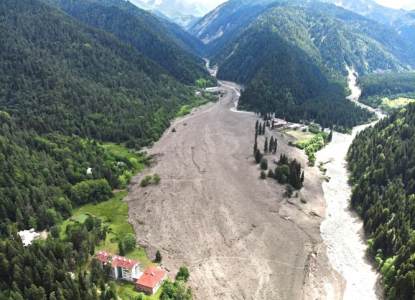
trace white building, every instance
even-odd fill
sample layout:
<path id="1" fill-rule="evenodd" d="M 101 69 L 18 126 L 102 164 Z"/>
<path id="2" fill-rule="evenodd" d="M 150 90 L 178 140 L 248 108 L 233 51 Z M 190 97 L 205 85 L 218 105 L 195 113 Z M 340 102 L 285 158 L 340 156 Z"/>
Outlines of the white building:
<path id="1" fill-rule="evenodd" d="M 123 257 L 115 255 L 102 251 L 97 251 L 95 258 L 100 262 L 100 266 L 101 270 L 104 270 L 104 267 L 107 262 L 111 262 L 111 270 L 110 275 L 111 279 L 118 280 L 124 280 L 134 282 L 143 274 L 140 271 L 140 262 Z"/>

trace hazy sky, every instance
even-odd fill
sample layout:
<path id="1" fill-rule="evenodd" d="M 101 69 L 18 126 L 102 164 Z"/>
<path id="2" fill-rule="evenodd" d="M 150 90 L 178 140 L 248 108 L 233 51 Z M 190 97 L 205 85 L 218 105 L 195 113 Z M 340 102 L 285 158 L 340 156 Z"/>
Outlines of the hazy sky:
<path id="1" fill-rule="evenodd" d="M 415 0 L 373 0 L 376 2 L 384 6 L 395 8 L 400 8 L 406 5 L 411 4 L 415 4 Z M 215 7 L 224 2 L 226 1 L 224 0 L 189 0 L 189 2 L 200 2 L 210 7 Z"/>

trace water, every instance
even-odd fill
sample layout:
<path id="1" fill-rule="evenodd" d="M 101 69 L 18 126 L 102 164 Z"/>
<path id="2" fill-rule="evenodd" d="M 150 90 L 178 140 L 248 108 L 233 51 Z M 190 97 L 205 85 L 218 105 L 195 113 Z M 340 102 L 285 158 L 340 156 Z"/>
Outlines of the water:
<path id="1" fill-rule="evenodd" d="M 322 162 L 329 162 L 323 167 L 327 169 L 326 176 L 330 177 L 329 182 L 324 182 L 323 185 L 324 196 L 327 204 L 326 214 L 326 218 L 321 224 L 320 228 L 322 237 L 327 247 L 327 251 L 330 262 L 333 268 L 343 276 L 347 282 L 343 300 L 355 300 L 359 299 L 372 300 L 382 299 L 381 289 L 378 283 L 378 276 L 370 258 L 366 254 L 366 246 L 364 237 L 363 222 L 357 214 L 349 209 L 349 201 L 351 193 L 351 187 L 348 183 L 348 177 L 347 164 L 345 160 L 348 150 L 357 132 L 358 132 L 370 125 L 363 125 L 354 128 L 352 135 L 342 134 L 334 132 L 332 142 L 327 146 L 316 154 L 317 158 L 317 163 Z M 353 93 L 347 98 L 359 105 L 376 112 L 380 118 L 385 117 L 381 113 L 358 102 L 361 91 L 356 85 L 356 79 L 352 72 L 349 68 L 349 87 Z"/>

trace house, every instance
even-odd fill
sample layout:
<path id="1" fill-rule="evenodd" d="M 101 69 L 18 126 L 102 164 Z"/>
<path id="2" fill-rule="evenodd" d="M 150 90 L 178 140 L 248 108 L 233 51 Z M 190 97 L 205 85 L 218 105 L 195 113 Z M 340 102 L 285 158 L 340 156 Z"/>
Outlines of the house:
<path id="1" fill-rule="evenodd" d="M 281 128 L 285 126 L 286 124 L 286 122 L 274 122 L 274 128 Z"/>
<path id="2" fill-rule="evenodd" d="M 95 258 L 101 263 L 100 266 L 101 270 L 104 270 L 105 264 L 110 261 L 111 265 L 110 278 L 114 280 L 124 280 L 132 282 L 136 281 L 141 276 L 140 267 L 140 262 L 123 257 L 115 255 L 102 251 L 97 251 Z"/>
<path id="3" fill-rule="evenodd" d="M 195 92 L 195 96 L 198 97 L 202 97 L 202 93 L 200 91 L 196 91 L 198 92 Z"/>
<path id="4" fill-rule="evenodd" d="M 32 242 L 34 239 L 38 239 L 40 236 L 40 234 L 36 233 L 34 229 L 33 228 L 29 230 L 25 230 L 18 232 L 19 237 L 20 236 L 24 247 L 28 247 Z"/>
<path id="5" fill-rule="evenodd" d="M 159 288 L 165 280 L 167 276 L 167 271 L 165 270 L 153 267 L 148 267 L 144 272 L 142 276 L 136 281 L 136 289 L 147 293 L 152 294 L 156 293 Z"/>
<path id="6" fill-rule="evenodd" d="M 285 120 L 277 118 L 274 118 L 273 120 L 274 124 L 274 128 L 280 128 L 284 127 L 287 123 Z"/>

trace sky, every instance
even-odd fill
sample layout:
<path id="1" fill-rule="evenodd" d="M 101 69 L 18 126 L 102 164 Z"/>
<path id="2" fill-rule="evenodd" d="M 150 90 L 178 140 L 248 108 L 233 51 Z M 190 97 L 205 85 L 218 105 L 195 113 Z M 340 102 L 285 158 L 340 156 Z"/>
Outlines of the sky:
<path id="1" fill-rule="evenodd" d="M 404 7 L 405 6 L 410 4 L 415 5 L 415 0 L 373 0 L 376 2 L 381 5 L 388 7 L 395 8 L 395 9 Z"/>

